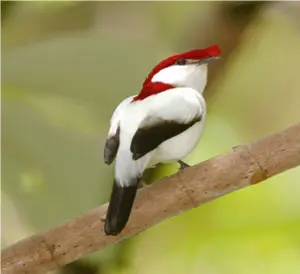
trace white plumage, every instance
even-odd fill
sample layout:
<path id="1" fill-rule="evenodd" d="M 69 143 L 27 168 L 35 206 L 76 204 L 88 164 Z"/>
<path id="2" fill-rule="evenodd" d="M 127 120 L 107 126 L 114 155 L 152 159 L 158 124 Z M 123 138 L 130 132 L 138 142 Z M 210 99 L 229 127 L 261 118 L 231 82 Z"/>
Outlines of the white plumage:
<path id="1" fill-rule="evenodd" d="M 206 104 L 202 95 L 207 82 L 207 63 L 218 58 L 220 51 L 219 46 L 215 45 L 204 49 L 194 50 L 169 57 L 155 66 L 144 81 L 142 89 L 137 96 L 131 96 L 122 101 L 112 115 L 110 128 L 104 149 L 104 162 L 109 165 L 115 160 L 115 177 L 105 221 L 104 230 L 107 235 L 118 235 L 124 228 L 128 222 L 137 191 L 145 169 L 160 163 L 176 161 L 180 164 L 181 168 L 188 166 L 182 160 L 191 153 L 197 144 L 203 131 L 206 117 Z"/>
<path id="2" fill-rule="evenodd" d="M 199 140 L 204 128 L 206 113 L 206 105 L 202 93 L 206 85 L 207 79 L 207 64 L 199 65 L 198 64 L 186 66 L 174 66 L 163 69 L 153 76 L 152 82 L 162 82 L 167 84 L 171 84 L 178 87 L 148 97 L 140 101 L 132 102 L 133 96 L 128 97 L 119 104 L 112 116 L 109 136 L 113 136 L 120 127 L 119 140 L 119 147 L 116 155 L 115 176 L 116 181 L 122 186 L 128 186 L 133 178 L 141 175 L 147 167 L 155 165 L 159 163 L 182 160 L 192 152 Z M 156 148 L 137 160 L 132 160 L 132 154 L 130 147 L 133 137 L 139 127 L 148 123 L 154 123 L 155 119 L 174 120 L 179 122 L 186 123 L 193 120 L 197 115 L 201 115 L 201 120 L 180 134 L 163 142 Z"/>

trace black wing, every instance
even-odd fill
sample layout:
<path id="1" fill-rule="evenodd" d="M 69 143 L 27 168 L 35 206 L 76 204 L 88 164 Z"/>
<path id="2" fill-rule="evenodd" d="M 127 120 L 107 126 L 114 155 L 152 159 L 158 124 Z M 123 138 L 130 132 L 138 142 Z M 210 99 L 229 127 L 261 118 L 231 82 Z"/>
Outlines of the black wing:
<path id="1" fill-rule="evenodd" d="M 178 135 L 186 130 L 201 120 L 201 115 L 199 112 L 199 115 L 195 116 L 192 120 L 186 123 L 181 123 L 175 120 L 155 119 L 155 123 L 147 122 L 145 126 L 141 126 L 136 132 L 133 138 L 130 149 L 133 154 L 132 159 L 136 160 L 142 157 L 149 152 L 157 148 L 160 144 L 169 139 Z"/>
<path id="2" fill-rule="evenodd" d="M 119 144 L 120 127 L 118 127 L 115 135 L 108 137 L 106 140 L 104 148 L 104 160 L 105 164 L 110 165 L 114 160 L 116 156 L 118 150 Z"/>

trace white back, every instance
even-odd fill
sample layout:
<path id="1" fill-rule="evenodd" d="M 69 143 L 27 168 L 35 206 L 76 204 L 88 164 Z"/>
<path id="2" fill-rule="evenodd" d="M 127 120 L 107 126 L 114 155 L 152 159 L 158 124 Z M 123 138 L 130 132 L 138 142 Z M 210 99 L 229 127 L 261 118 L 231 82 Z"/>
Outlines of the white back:
<path id="1" fill-rule="evenodd" d="M 116 134 L 118 126 L 119 126 L 119 122 L 122 115 L 122 113 L 126 107 L 127 106 L 129 105 L 132 100 L 136 95 L 132 96 L 130 96 L 124 99 L 117 107 L 113 113 L 113 114 L 110 121 L 110 127 L 108 136 L 112 136 L 115 134 Z"/>

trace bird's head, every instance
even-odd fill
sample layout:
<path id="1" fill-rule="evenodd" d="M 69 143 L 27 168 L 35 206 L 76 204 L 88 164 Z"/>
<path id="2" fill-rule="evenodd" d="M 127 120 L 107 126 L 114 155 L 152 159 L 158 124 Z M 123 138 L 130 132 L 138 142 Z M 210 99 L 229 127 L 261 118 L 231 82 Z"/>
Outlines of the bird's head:
<path id="1" fill-rule="evenodd" d="M 171 56 L 165 59 L 155 66 L 146 79 L 143 85 L 147 85 L 151 82 L 153 83 L 157 82 L 171 85 L 175 87 L 189 87 L 193 88 L 202 93 L 206 85 L 207 79 L 207 64 L 212 61 L 216 60 L 220 58 L 219 56 L 221 52 L 220 48 L 216 45 L 214 45 L 204 49 L 198 49 Z"/>
<path id="2" fill-rule="evenodd" d="M 172 88 L 179 87 L 188 87 L 193 88 L 200 93 L 203 92 L 207 82 L 207 64 L 212 61 L 219 59 L 221 51 L 217 44 L 204 49 L 198 49 L 171 56 L 165 59 L 155 66 L 144 81 L 142 88 L 139 94 L 133 98 L 132 102 L 143 100 L 151 96 L 165 91 Z"/>

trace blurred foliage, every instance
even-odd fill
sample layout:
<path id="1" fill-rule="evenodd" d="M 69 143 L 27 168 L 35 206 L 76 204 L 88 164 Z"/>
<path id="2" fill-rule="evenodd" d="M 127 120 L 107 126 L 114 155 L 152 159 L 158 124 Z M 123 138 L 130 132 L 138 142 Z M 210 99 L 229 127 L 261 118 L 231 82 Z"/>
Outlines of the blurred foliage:
<path id="1" fill-rule="evenodd" d="M 174 52 L 209 43 L 219 43 L 228 57 L 218 65 L 223 68 L 211 78 L 208 93 L 217 94 L 213 99 L 208 99 L 209 114 L 205 133 L 196 150 L 188 157 L 187 163 L 194 164 L 230 149 L 234 145 L 250 141 L 298 122 L 300 113 L 299 102 L 300 41 L 297 17 L 290 18 L 288 7 L 284 12 L 273 3 L 260 10 L 261 4 L 243 2 L 239 4 L 211 2 L 16 2 L 9 8 L 4 7 L 8 3 L 2 2 L 2 93 L 2 248 L 37 231 L 50 227 L 107 201 L 113 177 L 113 168 L 105 166 L 102 160 L 102 148 L 107 132 L 111 113 L 123 97 L 137 93 L 144 77 L 156 62 Z M 300 171 L 298 167 L 265 183 L 242 190 L 170 219 L 120 244 L 92 254 L 61 269 L 59 273 L 206 273 L 237 274 L 242 273 L 298 273 L 300 266 L 300 204 L 298 196 Z M 170 164 L 149 172 L 151 181 L 175 172 L 178 165 Z M 224 21 L 225 32 L 215 27 L 221 11 L 230 17 L 231 25 Z M 246 16 L 250 23 L 242 30 L 236 28 Z M 234 36 L 237 42 L 230 43 Z"/>

